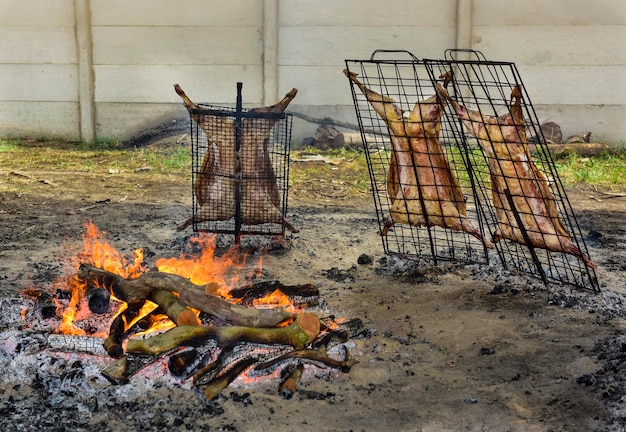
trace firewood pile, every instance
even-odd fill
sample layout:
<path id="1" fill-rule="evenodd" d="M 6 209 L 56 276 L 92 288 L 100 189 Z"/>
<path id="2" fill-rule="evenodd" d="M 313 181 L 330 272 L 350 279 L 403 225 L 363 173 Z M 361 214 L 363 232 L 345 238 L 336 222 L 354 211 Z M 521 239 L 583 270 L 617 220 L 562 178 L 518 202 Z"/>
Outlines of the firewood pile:
<path id="1" fill-rule="evenodd" d="M 176 258 L 158 258 L 150 270 L 144 264 L 143 252 L 138 248 L 131 264 L 104 239 L 104 234 L 92 224 L 86 224 L 83 249 L 73 257 L 73 271 L 56 281 L 57 292 L 32 288 L 22 294 L 33 303 L 24 313 L 32 323 L 48 323 L 47 347 L 52 351 L 89 354 L 106 363 L 100 373 L 113 384 L 127 383 L 137 374 L 159 364 L 165 365 L 173 379 L 202 391 L 211 400 L 216 398 L 224 388 L 239 377 L 267 382 L 280 375 L 279 391 L 283 397 L 290 398 L 296 390 L 298 382 L 306 371 L 348 372 L 356 361 L 350 357 L 346 344 L 365 331 L 361 319 L 339 320 L 321 308 L 319 288 L 311 284 L 287 285 L 274 281 L 235 283 L 243 269 L 245 257 L 237 246 L 217 252 L 216 237 L 203 234 L 189 238 L 189 245 L 195 246 L 194 253 Z"/>
<path id="2" fill-rule="evenodd" d="M 92 313 L 100 313 L 102 317 L 109 310 L 108 297 L 113 296 L 124 304 L 112 321 L 106 338 L 57 334 L 49 335 L 48 342 L 51 348 L 60 351 L 79 351 L 114 358 L 101 372 L 111 382 L 117 384 L 125 382 L 148 365 L 166 359 L 169 371 L 175 377 L 183 381 L 189 380 L 210 399 L 214 399 L 233 381 L 245 372 L 249 378 L 267 376 L 280 371 L 279 391 L 283 397 L 289 398 L 294 394 L 306 364 L 348 372 L 356 362 L 345 349 L 340 359 L 329 356 L 328 349 L 343 343 L 363 332 L 362 322 L 357 319 L 338 323 L 332 316 L 319 316 L 308 309 L 319 303 L 319 293 L 316 287 L 309 285 L 287 286 L 275 281 L 249 284 L 230 291 L 231 301 L 218 296 L 216 284 L 197 285 L 178 275 L 156 271 L 147 272 L 135 278 L 129 279 L 83 262 L 76 276 L 88 287 L 85 299 Z M 254 307 L 258 300 L 276 294 L 289 299 L 290 307 Z M 169 322 L 171 329 L 135 336 L 160 320 Z M 157 308 L 145 314 L 146 303 L 154 303 Z M 47 310 L 45 304 L 40 303 L 39 311 Z M 49 297 L 41 296 L 40 301 L 45 302 Z"/>
<path id="3" fill-rule="evenodd" d="M 347 60 L 344 75 L 348 78 L 368 160 L 382 242 L 386 253 L 425 259 L 436 264 L 440 261 L 454 261 L 485 265 L 498 260 L 506 268 L 540 278 L 545 284 L 556 283 L 594 291 L 599 290 L 594 263 L 589 256 L 584 240 L 528 94 L 514 63 L 488 61 L 481 52 L 468 52 L 470 60 L 458 60 L 458 50 L 447 50 L 443 60 L 419 59 L 409 52 L 399 52 L 410 58 L 389 59 L 384 56 L 397 56 L 398 52 L 375 51 L 369 60 Z"/>

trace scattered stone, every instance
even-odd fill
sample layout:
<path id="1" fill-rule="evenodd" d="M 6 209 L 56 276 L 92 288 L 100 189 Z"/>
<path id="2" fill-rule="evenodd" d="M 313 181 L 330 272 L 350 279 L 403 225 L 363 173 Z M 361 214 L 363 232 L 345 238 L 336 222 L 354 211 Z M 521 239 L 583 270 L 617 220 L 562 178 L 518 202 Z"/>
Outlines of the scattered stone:
<path id="1" fill-rule="evenodd" d="M 480 350 L 480 355 L 491 355 L 495 354 L 495 351 L 487 347 L 482 347 Z"/>

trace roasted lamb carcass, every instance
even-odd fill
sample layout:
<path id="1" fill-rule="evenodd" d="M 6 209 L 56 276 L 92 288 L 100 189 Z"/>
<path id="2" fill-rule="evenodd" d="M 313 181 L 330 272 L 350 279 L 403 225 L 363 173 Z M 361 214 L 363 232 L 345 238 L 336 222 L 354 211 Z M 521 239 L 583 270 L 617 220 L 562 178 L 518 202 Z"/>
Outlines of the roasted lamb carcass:
<path id="1" fill-rule="evenodd" d="M 518 224 L 507 196 L 508 191 L 530 242 L 530 246 L 573 255 L 580 259 L 591 268 L 596 268 L 596 264 L 574 244 L 561 219 L 546 177 L 535 165 L 529 152 L 521 104 L 522 96 L 520 88 L 516 87 L 512 90 L 511 97 L 510 112 L 498 117 L 484 115 L 479 111 L 470 110 L 460 104 L 448 94 L 445 88 L 438 84 L 437 89 L 440 95 L 449 101 L 470 135 L 475 137 L 487 158 L 491 179 L 492 197 L 498 220 L 498 228 L 493 235 L 494 242 L 505 238 L 527 246 L 525 238 Z"/>
<path id="2" fill-rule="evenodd" d="M 369 89 L 358 80 L 356 74 L 345 70 L 346 76 L 359 88 L 375 111 L 385 122 L 390 132 L 392 147 L 391 161 L 387 175 L 387 192 L 391 203 L 390 212 L 381 231 L 384 236 L 395 223 L 404 223 L 416 226 L 438 226 L 453 230 L 466 232 L 477 238 L 488 247 L 492 247 L 490 241 L 483 238 L 480 232 L 466 216 L 466 203 L 458 180 L 452 171 L 439 140 L 441 120 L 443 109 L 435 95 L 423 101 L 417 101 L 410 113 L 403 113 L 393 99 L 379 94 Z"/>
<path id="3" fill-rule="evenodd" d="M 192 118 L 203 130 L 207 138 L 208 146 L 201 167 L 193 186 L 197 202 L 201 207 L 200 212 L 180 225 L 181 230 L 195 222 L 227 220 L 235 217 L 236 201 L 235 191 L 240 190 L 239 201 L 241 205 L 241 222 L 248 225 L 271 223 L 281 224 L 293 232 L 299 231 L 279 210 L 280 198 L 274 170 L 268 150 L 270 134 L 278 119 L 257 117 L 248 115 L 242 119 L 240 152 L 236 155 L 235 146 L 235 122 L 231 116 L 215 115 L 217 111 L 202 107 L 192 102 L 179 85 L 175 84 L 175 91 L 182 99 Z M 250 109 L 247 114 L 283 113 L 298 91 L 293 88 L 281 101 L 272 106 Z"/>

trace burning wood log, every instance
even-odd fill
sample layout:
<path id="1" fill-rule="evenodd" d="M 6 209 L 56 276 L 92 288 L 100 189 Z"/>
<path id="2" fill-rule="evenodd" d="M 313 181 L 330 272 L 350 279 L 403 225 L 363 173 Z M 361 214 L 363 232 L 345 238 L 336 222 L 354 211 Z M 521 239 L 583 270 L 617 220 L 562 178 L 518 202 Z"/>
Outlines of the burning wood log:
<path id="1" fill-rule="evenodd" d="M 87 299 L 89 309 L 96 314 L 102 314 L 106 313 L 109 307 L 110 301 L 110 294 L 108 290 L 98 287 L 88 286 L 85 295 L 86 301 Z"/>
<path id="2" fill-rule="evenodd" d="M 278 290 L 283 294 L 289 298 L 291 304 L 296 305 L 300 305 L 313 306 L 317 304 L 319 300 L 319 289 L 315 286 L 311 284 L 291 285 L 284 285 L 277 281 L 265 281 L 247 285 L 232 289 L 227 293 L 231 297 L 238 300 L 240 305 L 249 306 L 253 305 L 255 300 L 268 296 Z"/>
<path id="3" fill-rule="evenodd" d="M 349 358 L 347 350 L 345 352 L 345 356 L 344 360 L 338 360 L 328 356 L 324 347 L 320 349 L 306 349 L 289 352 L 256 367 L 255 370 L 261 370 L 269 368 L 290 359 L 300 359 L 318 363 L 341 370 L 343 372 L 349 372 L 350 370 L 359 361 Z"/>
<path id="4" fill-rule="evenodd" d="M 255 363 L 256 359 L 251 357 L 249 357 L 238 362 L 226 371 L 200 387 L 202 388 L 205 396 L 210 400 L 214 400 L 221 392 L 224 389 L 233 381 L 247 369 L 251 367 Z"/>
<path id="5" fill-rule="evenodd" d="M 127 317 L 130 317 L 133 313 L 128 309 L 117 315 L 111 323 L 108 337 L 104 340 L 103 345 L 104 348 L 109 355 L 114 358 L 119 358 L 123 356 L 124 352 L 122 344 L 125 331 L 125 325 L 127 321 Z"/>
<path id="6" fill-rule="evenodd" d="M 174 84 L 175 91 L 181 98 L 191 117 L 204 131 L 208 141 L 208 147 L 194 185 L 194 192 L 199 205 L 210 210 L 195 215 L 180 225 L 178 229 L 184 229 L 195 222 L 228 220 L 236 216 L 236 202 L 241 203 L 241 222 L 250 225 L 269 223 L 280 223 L 293 232 L 300 231 L 279 211 L 280 201 L 275 173 L 270 160 L 268 149 L 270 134 L 279 118 L 270 116 L 264 118 L 261 114 L 278 114 L 284 112 L 297 93 L 297 89 L 293 89 L 279 102 L 272 106 L 250 109 L 242 120 L 241 148 L 236 150 L 236 124 L 231 118 L 216 110 L 202 107 L 192 102 L 179 85 Z"/>
<path id="7" fill-rule="evenodd" d="M 169 358 L 168 363 L 168 368 L 171 374 L 175 376 L 182 376 L 190 369 L 189 365 L 194 365 L 200 355 L 197 349 L 193 347 L 186 347 L 182 350 L 174 354 Z"/>
<path id="8" fill-rule="evenodd" d="M 304 364 L 300 362 L 292 365 L 286 366 L 281 373 L 282 380 L 279 385 L 279 394 L 285 399 L 291 399 L 295 393 L 298 385 L 301 379 L 304 368 Z"/>
<path id="9" fill-rule="evenodd" d="M 151 292 L 149 299 L 158 305 L 165 314 L 176 324 L 181 326 L 186 325 L 192 326 L 200 324 L 196 314 L 191 310 L 180 303 L 175 295 L 168 291 L 156 290 Z"/>
<path id="10" fill-rule="evenodd" d="M 309 313 L 298 314 L 293 323 L 285 327 L 270 327 L 266 328 L 235 326 L 214 327 L 194 326 L 179 326 L 154 336 L 144 339 L 133 339 L 129 341 L 126 348 L 127 352 L 134 353 L 159 354 L 181 345 L 196 345 L 201 344 L 208 339 L 215 339 L 219 346 L 231 346 L 240 342 L 250 342 L 254 343 L 290 345 L 297 349 L 302 349 L 316 338 L 320 331 L 320 321 L 316 315 Z"/>
<path id="11" fill-rule="evenodd" d="M 48 337 L 48 348 L 53 351 L 74 352 L 81 352 L 93 355 L 102 356 L 107 356 L 108 354 L 103 346 L 103 339 L 89 336 L 60 334 L 50 334 Z"/>
<path id="12" fill-rule="evenodd" d="M 100 269 L 88 264 L 81 264 L 77 275 L 82 279 L 88 281 L 98 281 L 103 286 L 109 287 L 115 296 L 129 305 L 141 306 L 154 290 L 166 291 L 179 293 L 178 301 L 183 305 L 197 309 L 220 319 L 236 325 L 255 327 L 271 327 L 291 317 L 291 313 L 282 308 L 262 309 L 247 308 L 235 305 L 219 297 L 205 293 L 204 285 L 196 285 L 181 276 L 162 272 L 148 272 L 134 279 L 126 279 L 113 273 Z"/>

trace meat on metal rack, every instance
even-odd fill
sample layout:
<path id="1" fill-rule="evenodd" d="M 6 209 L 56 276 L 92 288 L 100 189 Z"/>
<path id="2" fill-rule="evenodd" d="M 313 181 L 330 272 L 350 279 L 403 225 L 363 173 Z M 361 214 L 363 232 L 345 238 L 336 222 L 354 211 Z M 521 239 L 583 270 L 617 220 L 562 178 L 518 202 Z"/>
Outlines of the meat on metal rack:
<path id="1" fill-rule="evenodd" d="M 435 265 L 441 259 L 485 264 L 496 259 L 507 269 L 540 278 L 545 284 L 558 283 L 595 291 L 599 290 L 594 263 L 590 258 L 579 226 L 547 145 L 530 98 L 514 63 L 501 61 L 488 61 L 482 53 L 469 50 L 447 50 L 443 59 L 419 59 L 409 52 L 377 50 L 369 60 L 346 60 L 346 69 L 366 153 L 385 253 L 430 259 Z M 399 52 L 410 59 L 383 60 L 379 57 Z"/>
<path id="2" fill-rule="evenodd" d="M 280 101 L 273 106 L 247 109 L 242 107 L 242 83 L 237 83 L 236 107 L 227 107 L 193 103 L 178 84 L 174 86 L 177 94 L 182 98 L 191 118 L 192 155 L 193 215 L 178 227 L 183 230 L 192 224 L 193 230 L 234 235 L 236 244 L 240 243 L 240 237 L 245 234 L 266 235 L 284 234 L 286 228 L 293 232 L 299 231 L 285 216 L 287 210 L 289 162 L 292 117 L 284 111 L 297 94 L 297 90 L 293 89 Z"/>

